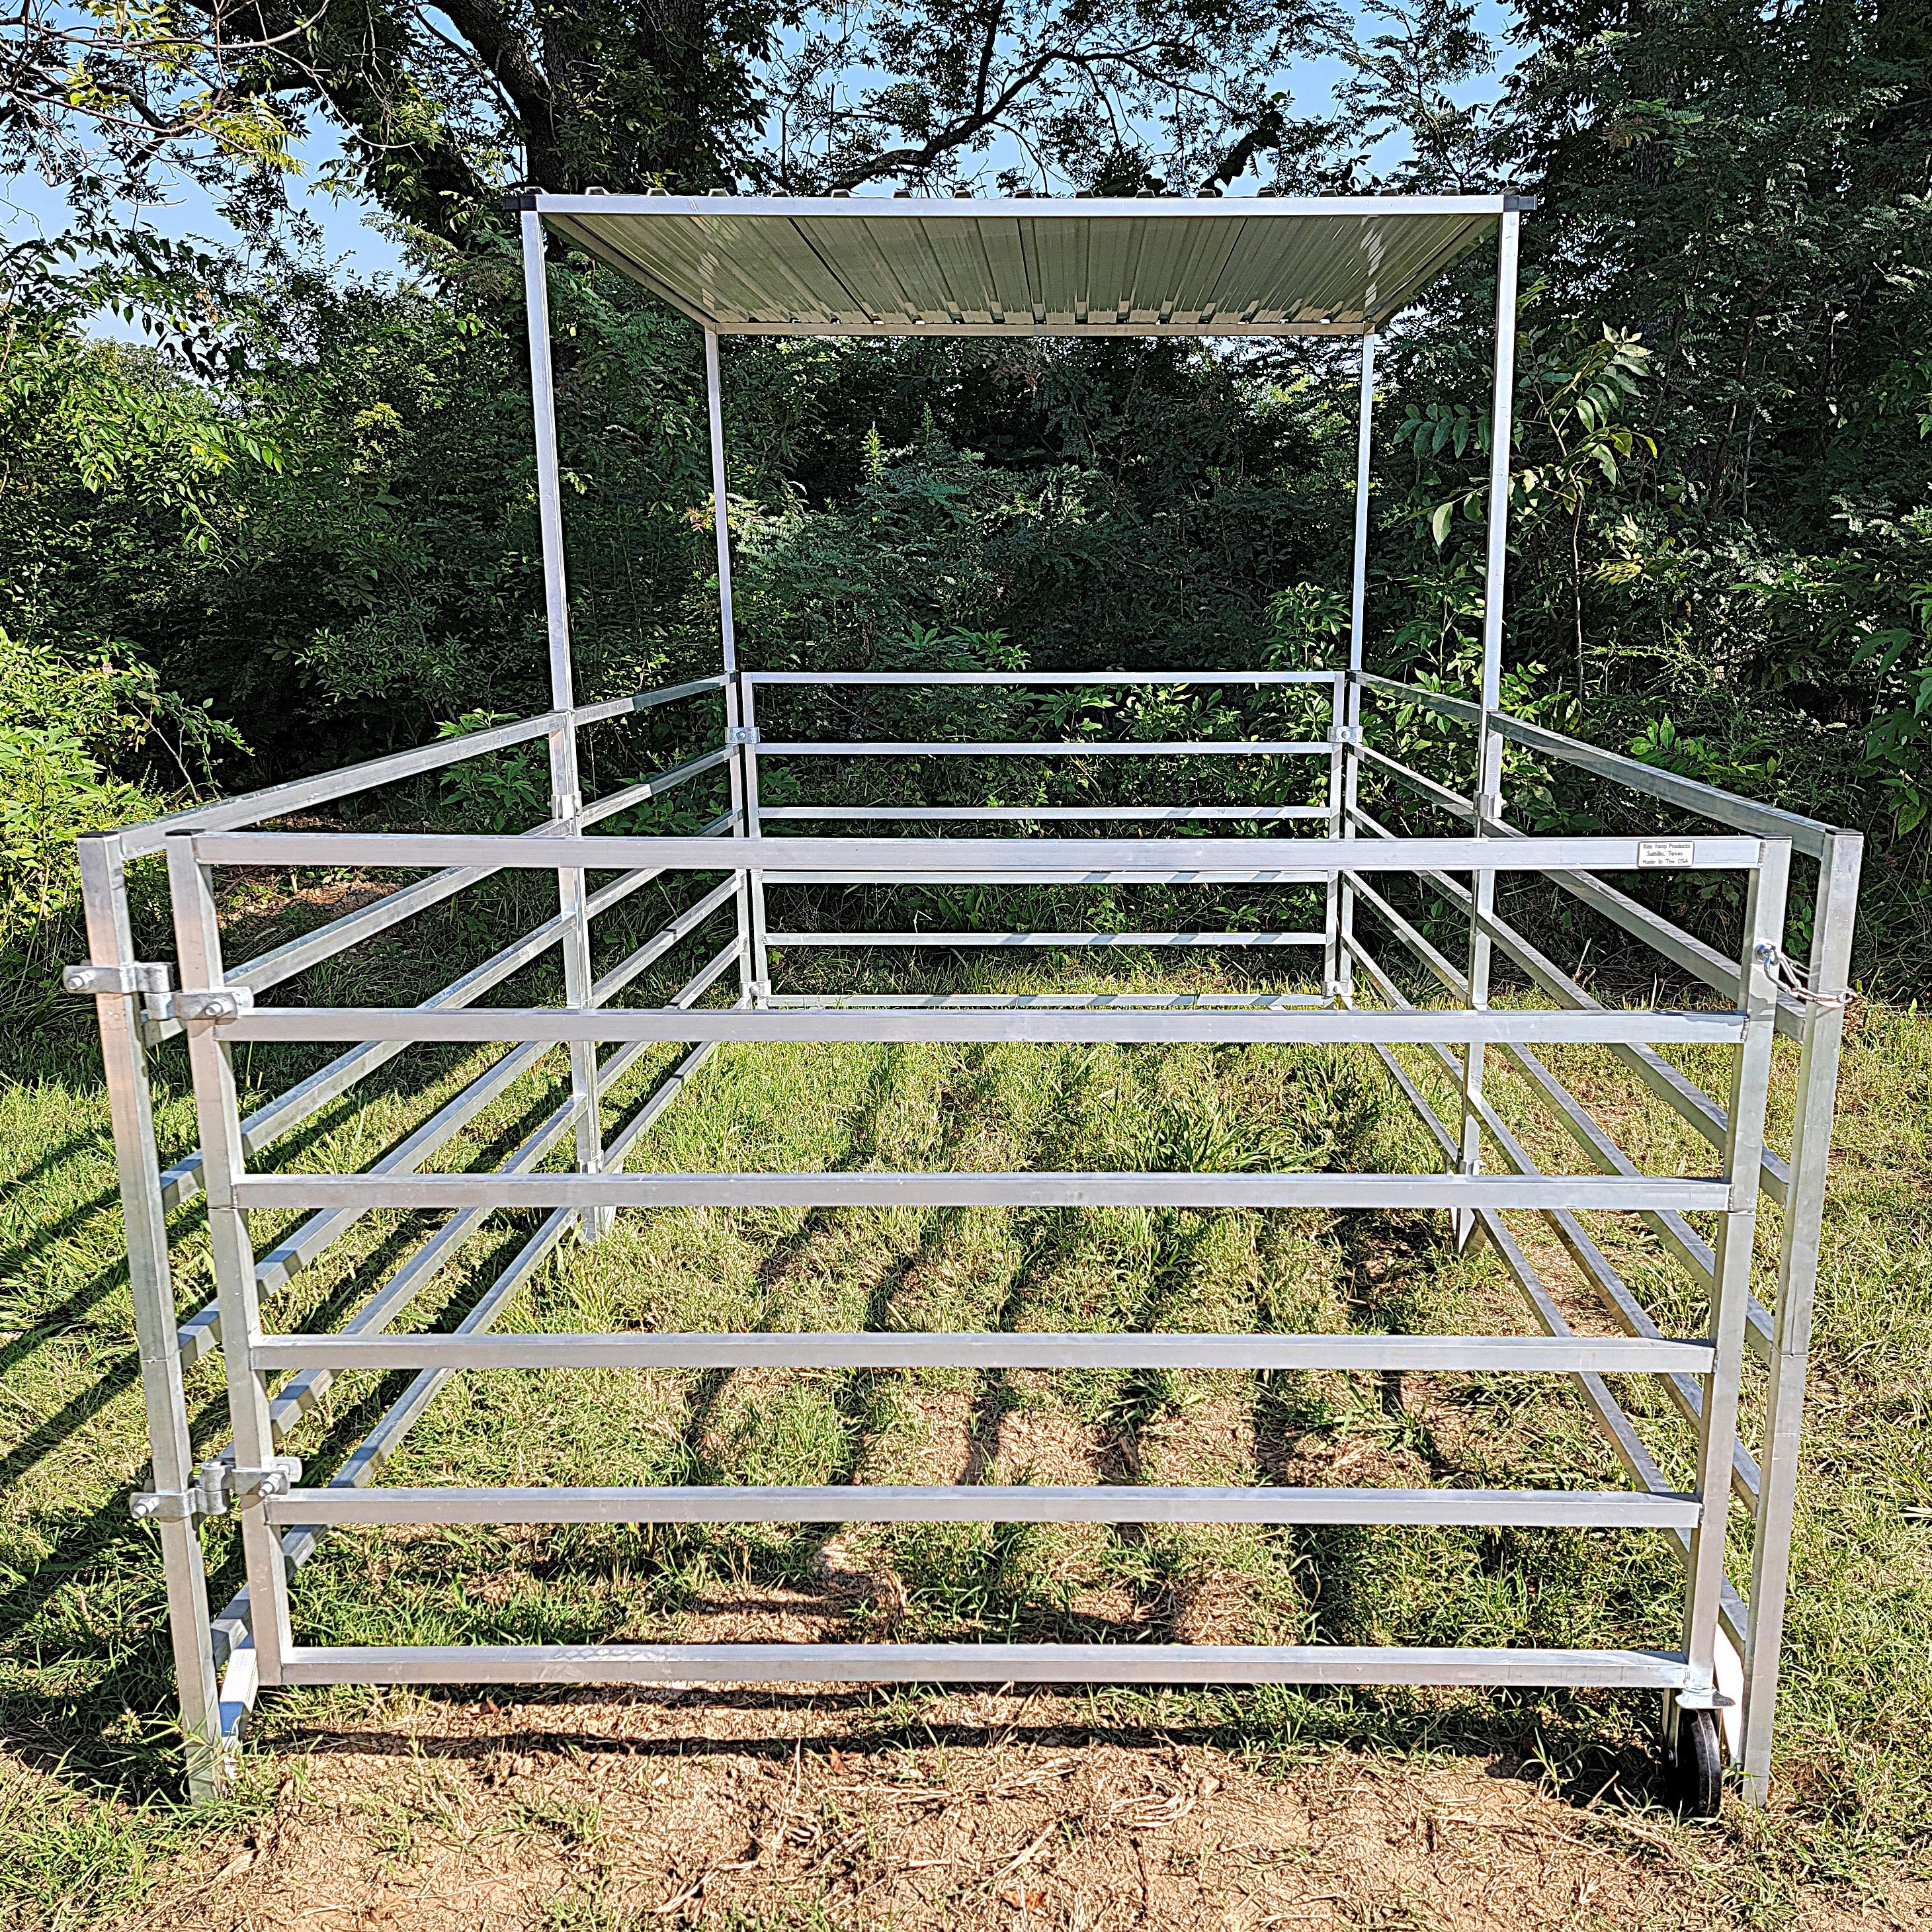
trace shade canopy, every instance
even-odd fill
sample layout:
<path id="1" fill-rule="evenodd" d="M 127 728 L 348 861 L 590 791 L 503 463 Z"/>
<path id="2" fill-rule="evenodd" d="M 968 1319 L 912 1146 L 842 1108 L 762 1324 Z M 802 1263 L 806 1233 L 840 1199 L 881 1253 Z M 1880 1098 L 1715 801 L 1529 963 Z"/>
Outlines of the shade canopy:
<path id="1" fill-rule="evenodd" d="M 1084 200 L 753 197 L 536 194 L 530 202 L 554 230 L 718 334 L 901 335 L 1357 335 L 1379 328 L 1519 203 L 1506 196 Z"/>

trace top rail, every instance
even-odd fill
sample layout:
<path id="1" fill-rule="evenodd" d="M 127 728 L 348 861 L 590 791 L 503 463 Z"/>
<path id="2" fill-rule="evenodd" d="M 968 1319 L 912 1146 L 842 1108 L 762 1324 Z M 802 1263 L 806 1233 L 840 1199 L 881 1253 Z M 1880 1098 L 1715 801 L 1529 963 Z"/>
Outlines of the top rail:
<path id="1" fill-rule="evenodd" d="M 746 684 L 773 686 L 944 686 L 948 687 L 1147 686 L 1162 688 L 1184 685 L 1234 685 L 1260 686 L 1338 685 L 1347 674 L 1337 670 L 1173 671 L 1114 672 L 1048 672 L 746 671 L 742 676 Z"/>
<path id="2" fill-rule="evenodd" d="M 1076 878 L 1099 872 L 1257 874 L 1278 870 L 1298 876 L 1325 870 L 1490 872 L 1754 869 L 1763 861 L 1762 841 L 1723 836 L 1666 842 L 1618 836 L 1380 841 L 1263 838 L 1133 839 L 752 838 L 720 844 L 690 837 L 525 837 L 471 835 L 200 831 L 194 834 L 194 855 L 200 864 L 248 866 L 374 866 L 403 868 L 452 865 L 550 870 L 566 866 L 593 869 L 748 870 L 785 873 L 829 869 L 892 877 L 908 870 L 979 877 L 989 872 Z"/>
<path id="3" fill-rule="evenodd" d="M 572 718 L 579 725 L 616 717 L 724 686 L 722 676 L 712 676 L 656 692 L 644 692 L 565 712 L 553 710 L 455 738 L 447 739 L 252 792 L 191 807 L 122 830 L 117 835 L 124 858 L 134 859 L 161 849 L 170 834 L 184 829 L 236 830 L 333 800 L 375 789 L 562 730 Z"/>
<path id="4" fill-rule="evenodd" d="M 1759 802 L 1586 742 L 1500 711 L 1491 714 L 1495 728 L 1510 741 L 1554 757 L 1600 778 L 1743 831 L 1791 839 L 1794 850 L 1815 860 L 1825 858 L 1836 829 L 1821 821 Z M 1476 724 L 1483 716 L 1477 704 L 1364 672 L 1361 681 L 1374 689 L 1462 722 Z"/>

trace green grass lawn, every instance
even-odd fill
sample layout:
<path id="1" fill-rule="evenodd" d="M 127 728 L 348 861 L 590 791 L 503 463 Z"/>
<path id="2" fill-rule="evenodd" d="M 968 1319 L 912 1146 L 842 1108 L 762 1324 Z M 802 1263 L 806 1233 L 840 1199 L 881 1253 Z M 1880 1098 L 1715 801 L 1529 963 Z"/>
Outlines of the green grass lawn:
<path id="1" fill-rule="evenodd" d="M 518 1642 L 788 1636 L 1585 1644 L 1675 1642 L 1678 1575 L 1664 1538 L 1635 1533 L 1129 1526 L 346 1530 L 328 1540 L 294 1588 L 297 1634 L 310 1642 Z M 80 1924 L 164 1891 L 274 1790 L 278 1738 L 386 1693 L 272 1694 L 232 1804 L 197 1815 L 178 1807 L 157 1545 L 125 1509 L 145 1450 L 106 1107 L 84 1011 L 13 1042 L 14 1077 L 1 1090 L 0 1514 L 0 1892 L 32 1924 Z M 800 1372 L 476 1373 L 446 1388 L 389 1469 L 394 1482 L 1462 1482 L 1616 1486 L 1616 1470 L 1581 1406 L 1556 1382 L 1491 1376 Z M 1826 1234 L 1774 1808 L 1693 1832 L 1727 1912 L 1776 1916 L 1797 1888 L 1872 1886 L 1932 1861 L 1932 1033 L 1916 1012 L 1867 1008 L 1849 1036 Z M 627 1214 L 596 1246 L 566 1243 L 503 1316 L 504 1329 L 929 1328 L 1522 1330 L 1516 1292 L 1486 1253 L 1459 1259 L 1431 1216 L 903 1210 Z M 1366 1049 L 794 1046 L 720 1052 L 633 1156 L 634 1167 L 1424 1168 L 1429 1144 Z M 1611 1694 L 1110 1693 L 1109 1710 L 1207 1732 L 1263 1759 L 1364 1748 L 1396 1760 L 1539 1753 L 1563 1787 L 1649 1796 L 1654 1700 L 1614 1695 Z M 288 1145 L 304 1166 L 365 1162 L 456 1090 L 489 1049 L 412 1053 Z M 422 1223 L 374 1214 L 268 1307 L 278 1327 L 338 1319 L 401 1259 Z M 322 998 L 398 998 L 443 961 L 476 954 L 491 911 L 472 902 L 348 964 Z M 1550 1054 L 1640 1162 L 1708 1168 L 1709 1153 L 1599 1053 Z M 343 1377 L 291 1444 L 322 1480 L 408 1378 Z M 560 1054 L 466 1129 L 445 1165 L 496 1158 L 555 1104 Z M 1647 1237 L 1598 1217 L 1599 1236 L 1667 1327 L 1701 1318 Z M 418 1310 L 424 1326 L 459 1314 L 534 1222 L 499 1216 Z M 1040 958 L 955 982 L 1154 984 L 1151 963 Z M 238 955 L 323 916 L 262 890 L 236 910 Z M 1516 1227 L 1580 1328 L 1607 1332 L 1537 1222 Z M 166 1158 L 194 1139 L 182 1066 L 164 1055 L 157 1114 Z M 1687 1471 L 1684 1438 L 1658 1397 L 1622 1390 L 1666 1468 Z M 212 1292 L 197 1205 L 176 1251 L 183 1314 Z M 218 1364 L 189 1376 L 197 1448 L 225 1440 Z M 1492 1090 L 1540 1158 L 1568 1160 L 1518 1085 L 1498 1075 Z M 308 1063 L 263 1051 L 237 1064 L 244 1088 L 265 1097 Z M 216 1602 L 241 1580 L 230 1527 L 207 1532 Z M 664 1048 L 609 1097 L 614 1124 L 676 1058 Z M 644 993 L 661 998 L 706 956 L 693 941 Z M 839 962 L 799 960 L 793 983 L 830 982 Z M 1776 1109 L 1788 1110 L 1795 1060 L 1780 1046 Z"/>

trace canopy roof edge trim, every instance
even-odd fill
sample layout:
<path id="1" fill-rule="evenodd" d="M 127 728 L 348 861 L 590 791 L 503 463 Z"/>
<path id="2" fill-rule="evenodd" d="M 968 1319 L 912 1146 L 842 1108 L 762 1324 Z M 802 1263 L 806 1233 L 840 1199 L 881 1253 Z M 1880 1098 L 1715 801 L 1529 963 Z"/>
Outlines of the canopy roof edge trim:
<path id="1" fill-rule="evenodd" d="M 718 334 L 1087 336 L 1354 336 L 1378 330 L 1496 225 L 1513 202 L 1504 196 L 1067 200 L 542 195 L 535 208 L 554 230 Z"/>

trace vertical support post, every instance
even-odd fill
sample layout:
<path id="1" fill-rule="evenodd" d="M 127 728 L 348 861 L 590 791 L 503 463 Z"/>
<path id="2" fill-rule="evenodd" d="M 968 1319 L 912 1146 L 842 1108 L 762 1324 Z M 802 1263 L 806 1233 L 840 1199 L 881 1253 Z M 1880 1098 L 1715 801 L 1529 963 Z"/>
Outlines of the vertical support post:
<path id="1" fill-rule="evenodd" d="M 572 835 L 583 804 L 578 761 L 546 268 L 541 216 L 526 208 L 520 218 L 552 708 L 557 716 L 548 740 L 554 824 L 560 835 Z M 592 982 L 584 870 L 560 867 L 557 874 L 560 910 L 566 921 L 561 938 L 567 1005 L 580 1008 L 590 1004 Z M 575 1136 L 578 1169 L 588 1174 L 602 1171 L 601 1109 L 596 1042 L 573 1042 L 569 1048 L 572 1096 L 578 1106 Z M 611 1210 L 584 1210 L 577 1222 L 580 1236 L 592 1240 L 609 1230 Z"/>
<path id="2" fill-rule="evenodd" d="M 202 1154 L 202 1178 L 219 1310 L 236 1461 L 236 1503 L 249 1589 L 251 1633 L 262 1685 L 280 1684 L 285 1657 L 292 1647 L 286 1576 L 278 1536 L 266 1522 L 260 1483 L 278 1466 L 266 1390 L 250 1357 L 260 1328 L 256 1262 L 244 1214 L 235 1202 L 235 1186 L 246 1166 L 230 1054 L 211 1018 L 190 1018 L 184 1022 Z M 220 990 L 225 978 L 212 880 L 194 854 L 194 830 L 169 834 L 166 846 L 182 988 L 202 992 Z"/>
<path id="3" fill-rule="evenodd" d="M 1772 964 L 1784 929 L 1791 848 L 1789 839 L 1764 839 L 1747 899 L 1739 973 L 1740 1004 L 1746 1016 L 1745 1036 L 1734 1057 L 1724 1160 L 1730 1204 L 1719 1221 L 1711 1324 L 1714 1352 L 1698 1430 L 1697 1492 L 1701 1508 L 1688 1552 L 1684 1638 L 1690 1685 L 1677 1701 L 1687 1707 L 1713 1705 L 1717 1694 L 1715 1663 L 1733 1461 L 1778 994 Z"/>
<path id="4" fill-rule="evenodd" d="M 154 1486 L 158 1492 L 186 1494 L 195 1480 L 151 1094 L 139 1017 L 139 994 L 116 992 L 95 995 L 120 1192 Z M 219 1796 L 226 1778 L 206 1570 L 197 1522 L 190 1516 L 158 1522 L 189 1794 L 197 1802 Z M 85 834 L 77 842 L 90 961 L 97 964 L 128 967 L 136 961 L 127 904 L 124 855 L 117 833 Z"/>
<path id="5" fill-rule="evenodd" d="M 1501 816 L 1503 740 L 1492 723 L 1498 709 L 1508 541 L 1520 215 L 1512 209 L 1501 216 L 1485 566 L 1484 638 L 1474 806 L 1475 836 L 1481 838 Z M 1494 913 L 1495 874 L 1480 870 L 1472 873 L 1468 977 L 1469 1004 L 1478 1010 L 1487 1007 L 1492 945 L 1486 923 Z M 1484 1076 L 1484 1046 L 1472 1041 L 1464 1049 L 1459 1172 L 1472 1175 L 1480 1170 L 1483 1132 L 1478 1111 Z M 1472 1212 L 1456 1210 L 1452 1221 L 1458 1246 L 1467 1245 L 1478 1225 Z"/>
<path id="6" fill-rule="evenodd" d="M 716 332 L 706 328 L 704 336 L 714 529 L 720 602 L 720 631 L 727 737 L 735 753 L 728 763 L 735 838 L 753 835 L 748 814 L 756 778 L 748 765 L 746 697 L 737 660 L 730 558 L 727 470 L 724 455 L 719 345 Z M 761 976 L 761 960 L 755 943 L 754 900 L 762 910 L 763 876 L 739 872 L 736 904 L 740 945 L 741 1003 L 756 1006 L 766 1004 L 770 988 Z"/>
<path id="7" fill-rule="evenodd" d="M 743 782 L 746 833 L 754 839 L 762 836 L 759 807 L 758 753 L 759 738 L 755 711 L 755 674 L 740 672 L 742 717 L 746 734 L 743 747 Z M 754 872 L 748 874 L 747 910 L 749 916 L 749 944 L 757 1004 L 768 1004 L 770 995 L 770 974 L 764 874 Z"/>
<path id="8" fill-rule="evenodd" d="M 1791 1548 L 1801 1432 L 1824 1202 L 1862 846 L 1859 834 L 1834 832 L 1821 864 L 1808 979 L 1813 998 L 1805 1002 L 1796 1118 L 1789 1154 L 1790 1178 L 1785 1205 L 1749 1598 L 1742 1758 L 1745 1800 L 1756 1808 L 1767 1802 Z"/>
<path id="9" fill-rule="evenodd" d="M 1346 684 L 1336 692 L 1335 735 L 1340 744 L 1340 800 L 1330 821 L 1330 837 L 1346 839 L 1355 836 L 1354 815 L 1358 800 L 1362 704 L 1362 674 L 1365 667 L 1366 568 L 1369 530 L 1374 374 L 1378 339 L 1372 332 L 1362 339 L 1351 591 L 1349 658 Z M 1329 896 L 1330 994 L 1337 1004 L 1348 1005 L 1352 1000 L 1353 958 L 1348 944 L 1353 934 L 1355 894 L 1346 880 L 1330 884 Z"/>

